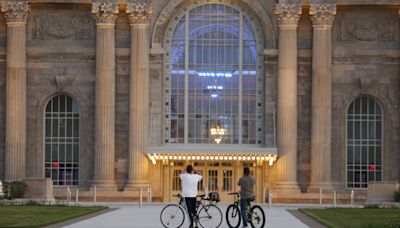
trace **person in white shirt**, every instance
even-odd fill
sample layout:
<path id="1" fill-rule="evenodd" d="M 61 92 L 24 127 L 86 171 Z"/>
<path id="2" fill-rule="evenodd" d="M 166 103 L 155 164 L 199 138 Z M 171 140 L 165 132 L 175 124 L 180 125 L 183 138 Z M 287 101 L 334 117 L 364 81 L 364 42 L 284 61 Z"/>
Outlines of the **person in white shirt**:
<path id="1" fill-rule="evenodd" d="M 184 173 L 180 174 L 180 178 L 182 181 L 182 196 L 185 200 L 186 205 L 187 207 L 190 220 L 190 228 L 194 227 L 193 226 L 193 218 L 196 214 L 196 202 L 197 190 L 198 182 L 200 182 L 202 178 L 202 176 L 195 173 L 193 174 L 194 171 L 192 165 L 188 165 L 186 169 L 187 173 Z"/>

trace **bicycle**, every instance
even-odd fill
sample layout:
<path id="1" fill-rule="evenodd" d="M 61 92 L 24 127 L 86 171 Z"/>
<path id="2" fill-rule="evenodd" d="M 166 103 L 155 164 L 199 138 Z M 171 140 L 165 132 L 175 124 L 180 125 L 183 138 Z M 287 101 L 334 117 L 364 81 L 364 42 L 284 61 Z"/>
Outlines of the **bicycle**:
<path id="1" fill-rule="evenodd" d="M 226 219 L 227 223 L 230 228 L 236 228 L 240 226 L 242 217 L 241 215 L 240 206 L 240 194 L 236 192 L 232 192 L 234 193 L 229 193 L 229 195 L 234 195 L 234 203 L 229 205 L 226 211 Z M 246 218 L 248 223 L 250 223 L 251 227 L 256 228 L 265 226 L 266 220 L 265 214 L 262 208 L 258 205 L 253 205 L 252 207 L 251 202 L 255 200 L 254 199 L 250 199 L 248 205 L 246 209 L 247 218 Z"/>
<path id="2" fill-rule="evenodd" d="M 196 200 L 196 215 L 193 217 L 195 225 L 199 225 L 204 228 L 217 228 L 221 225 L 222 221 L 222 212 L 215 204 L 220 200 L 215 197 L 215 193 L 210 193 L 208 198 L 206 195 L 200 195 L 195 198 L 200 198 L 200 200 Z M 177 204 L 170 204 L 164 207 L 160 214 L 160 218 L 162 225 L 166 228 L 177 228 L 181 227 L 184 223 L 185 219 L 185 212 L 187 212 L 186 204 L 184 202 L 184 198 L 179 194 L 173 196 L 179 199 Z M 205 202 L 208 201 L 208 203 Z"/>

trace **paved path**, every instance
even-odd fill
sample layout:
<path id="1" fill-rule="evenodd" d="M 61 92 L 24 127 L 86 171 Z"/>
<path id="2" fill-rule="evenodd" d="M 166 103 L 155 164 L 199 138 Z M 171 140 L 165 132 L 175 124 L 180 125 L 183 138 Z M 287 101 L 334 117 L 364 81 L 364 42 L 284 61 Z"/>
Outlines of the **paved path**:
<path id="1" fill-rule="evenodd" d="M 159 215 L 162 209 L 166 205 L 143 205 L 142 209 L 138 205 L 114 204 L 109 204 L 110 208 L 116 209 L 104 214 L 102 214 L 64 227 L 73 228 L 86 228 L 90 227 L 101 228 L 121 227 L 138 228 L 158 228 L 162 227 L 159 219 Z M 308 227 L 286 210 L 287 209 L 296 209 L 296 207 L 286 206 L 276 206 L 271 209 L 264 207 L 264 210 L 267 215 L 267 227 L 286 228 L 294 227 L 297 228 Z M 223 215 L 225 215 L 226 206 L 220 205 Z M 220 228 L 226 228 L 227 226 L 224 220 Z M 188 223 L 182 227 L 188 227 Z"/>

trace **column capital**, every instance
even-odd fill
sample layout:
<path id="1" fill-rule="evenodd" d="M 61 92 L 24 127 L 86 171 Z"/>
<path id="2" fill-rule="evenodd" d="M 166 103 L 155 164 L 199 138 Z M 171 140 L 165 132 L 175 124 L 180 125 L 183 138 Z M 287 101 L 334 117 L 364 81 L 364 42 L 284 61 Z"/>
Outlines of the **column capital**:
<path id="1" fill-rule="evenodd" d="M 92 13 L 94 17 L 96 20 L 97 24 L 115 24 L 115 20 L 117 17 L 118 12 L 119 14 L 119 8 L 117 3 L 110 3 L 103 2 L 99 3 L 92 3 Z"/>
<path id="2" fill-rule="evenodd" d="M 25 24 L 26 22 L 26 18 L 30 11 L 31 10 L 30 5 L 27 1 L 1 1 L 1 10 L 4 14 L 7 21 L 7 25 L 11 25 L 8 23 L 21 23 Z"/>
<path id="3" fill-rule="evenodd" d="M 137 2 L 133 3 L 127 3 L 126 10 L 126 14 L 127 12 L 130 22 L 131 26 L 134 25 L 147 25 L 153 13 L 153 10 L 151 5 L 147 3 L 144 3 Z"/>
<path id="4" fill-rule="evenodd" d="M 317 25 L 332 26 L 333 21 L 336 14 L 336 5 L 334 4 L 311 4 L 310 8 L 309 13 L 311 17 L 311 21 L 312 21 L 314 26 Z"/>
<path id="5" fill-rule="evenodd" d="M 274 11 L 274 13 L 278 21 L 279 25 L 279 26 L 286 25 L 297 26 L 302 12 L 301 6 L 298 4 L 276 4 Z"/>

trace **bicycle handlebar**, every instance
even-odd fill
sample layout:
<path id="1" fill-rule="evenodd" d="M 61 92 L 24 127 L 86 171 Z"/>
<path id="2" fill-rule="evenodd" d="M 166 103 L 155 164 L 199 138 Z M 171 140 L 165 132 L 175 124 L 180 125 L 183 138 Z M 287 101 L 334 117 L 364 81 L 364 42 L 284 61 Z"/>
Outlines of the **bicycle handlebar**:
<path id="1" fill-rule="evenodd" d="M 232 193 L 228 193 L 228 195 L 235 195 L 239 196 L 241 194 L 238 192 L 230 192 Z"/>

